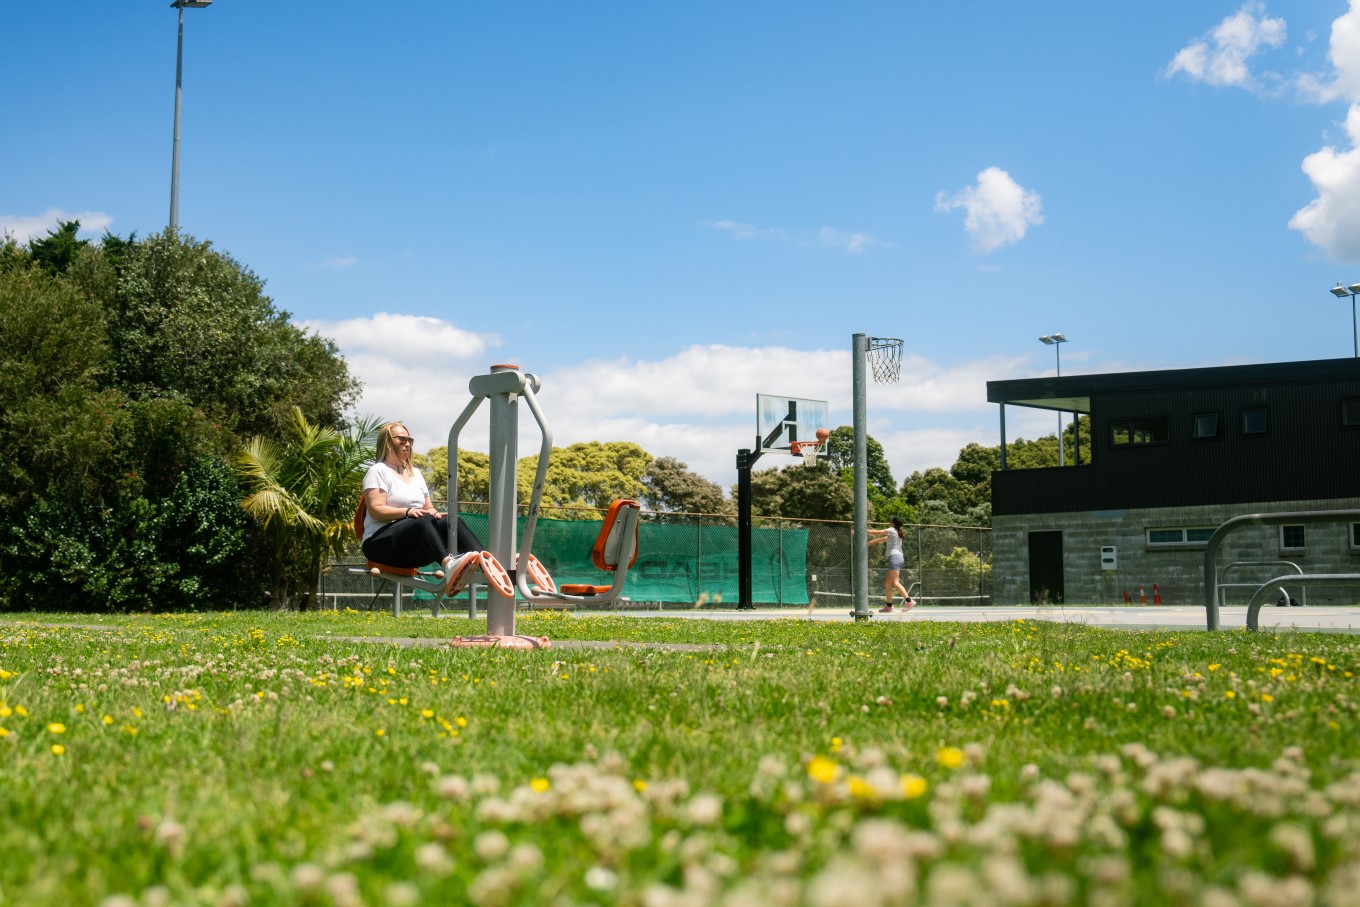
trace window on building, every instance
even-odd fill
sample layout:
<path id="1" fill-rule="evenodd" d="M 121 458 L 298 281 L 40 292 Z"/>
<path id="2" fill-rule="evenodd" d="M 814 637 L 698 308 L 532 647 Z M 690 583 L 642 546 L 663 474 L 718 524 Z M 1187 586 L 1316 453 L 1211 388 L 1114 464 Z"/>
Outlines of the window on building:
<path id="1" fill-rule="evenodd" d="M 1242 434 L 1248 436 L 1264 435 L 1267 431 L 1268 424 L 1266 407 L 1254 407 L 1242 410 Z"/>
<path id="2" fill-rule="evenodd" d="M 1350 548 L 1360 550 L 1360 522 L 1350 524 Z"/>
<path id="3" fill-rule="evenodd" d="M 1165 416 L 1111 421 L 1111 441 L 1114 446 L 1123 446 L 1165 443 L 1169 440 L 1169 419 Z"/>
<path id="4" fill-rule="evenodd" d="M 1360 427 L 1360 397 L 1343 399 L 1342 404 L 1342 425 L 1346 427 Z"/>
<path id="5" fill-rule="evenodd" d="M 1215 527 L 1188 527 L 1186 528 L 1150 528 L 1146 530 L 1147 543 L 1149 547 L 1190 546 L 1203 547 L 1215 530 Z"/>
<path id="6" fill-rule="evenodd" d="M 1280 540 L 1281 548 L 1288 550 L 1301 550 L 1306 547 L 1305 530 L 1304 525 L 1285 525 L 1280 527 Z"/>
<path id="7" fill-rule="evenodd" d="M 1219 412 L 1197 413 L 1194 418 L 1193 437 L 1198 440 L 1217 439 L 1220 435 L 1219 428 L 1220 427 Z"/>

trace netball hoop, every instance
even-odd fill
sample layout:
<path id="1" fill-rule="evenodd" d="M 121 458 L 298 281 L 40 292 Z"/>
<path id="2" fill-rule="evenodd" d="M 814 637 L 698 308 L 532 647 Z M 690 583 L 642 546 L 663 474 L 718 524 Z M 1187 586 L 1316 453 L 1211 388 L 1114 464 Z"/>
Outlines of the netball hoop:
<path id="1" fill-rule="evenodd" d="M 867 338 L 865 349 L 872 374 L 876 383 L 885 384 L 894 384 L 899 381 L 903 346 L 903 340 L 894 338 Z"/>

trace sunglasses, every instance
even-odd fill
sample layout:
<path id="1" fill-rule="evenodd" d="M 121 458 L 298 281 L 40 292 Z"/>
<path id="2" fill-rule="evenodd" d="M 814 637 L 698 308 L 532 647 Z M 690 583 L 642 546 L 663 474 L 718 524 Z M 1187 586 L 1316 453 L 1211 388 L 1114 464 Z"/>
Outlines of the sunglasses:
<path id="1" fill-rule="evenodd" d="M 411 436 L 393 436 L 392 440 L 396 443 L 414 444 L 414 438 Z"/>

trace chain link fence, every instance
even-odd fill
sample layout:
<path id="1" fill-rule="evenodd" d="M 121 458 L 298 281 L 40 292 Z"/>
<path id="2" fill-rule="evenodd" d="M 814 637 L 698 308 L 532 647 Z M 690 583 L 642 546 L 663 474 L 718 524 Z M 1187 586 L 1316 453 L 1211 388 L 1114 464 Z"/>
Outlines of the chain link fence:
<path id="1" fill-rule="evenodd" d="M 734 515 L 643 511 L 639 531 L 639 557 L 629 576 L 626 607 L 706 606 L 735 607 L 739 594 L 737 521 Z M 752 519 L 752 600 L 759 607 L 844 607 L 854 598 L 852 522 L 759 517 Z M 942 605 L 986 605 L 992 600 L 990 528 L 907 524 L 904 528 L 905 564 L 900 579 L 915 600 Z M 541 508 L 533 552 L 558 582 L 609 583 L 609 578 L 590 565 L 589 544 L 581 542 L 580 521 L 601 521 L 605 511 L 581 507 Z M 322 576 L 324 606 L 343 608 L 390 607 L 391 585 L 351 568 L 365 563 L 356 543 L 351 554 L 333 561 Z M 870 546 L 869 601 L 881 599 L 886 568 L 886 545 Z M 459 514 L 479 537 L 485 538 L 487 504 L 460 504 Z"/>

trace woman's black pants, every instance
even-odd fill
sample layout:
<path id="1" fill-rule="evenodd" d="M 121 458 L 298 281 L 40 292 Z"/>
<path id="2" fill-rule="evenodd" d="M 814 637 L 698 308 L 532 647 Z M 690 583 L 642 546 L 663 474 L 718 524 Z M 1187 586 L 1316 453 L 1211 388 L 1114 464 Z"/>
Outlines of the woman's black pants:
<path id="1" fill-rule="evenodd" d="M 436 517 L 428 514 L 417 518 L 404 518 L 387 523 L 378 529 L 362 546 L 365 556 L 374 562 L 394 567 L 417 568 L 442 562 L 449 553 L 446 543 L 449 517 Z M 457 553 L 485 550 L 480 541 L 460 519 L 457 532 Z"/>

